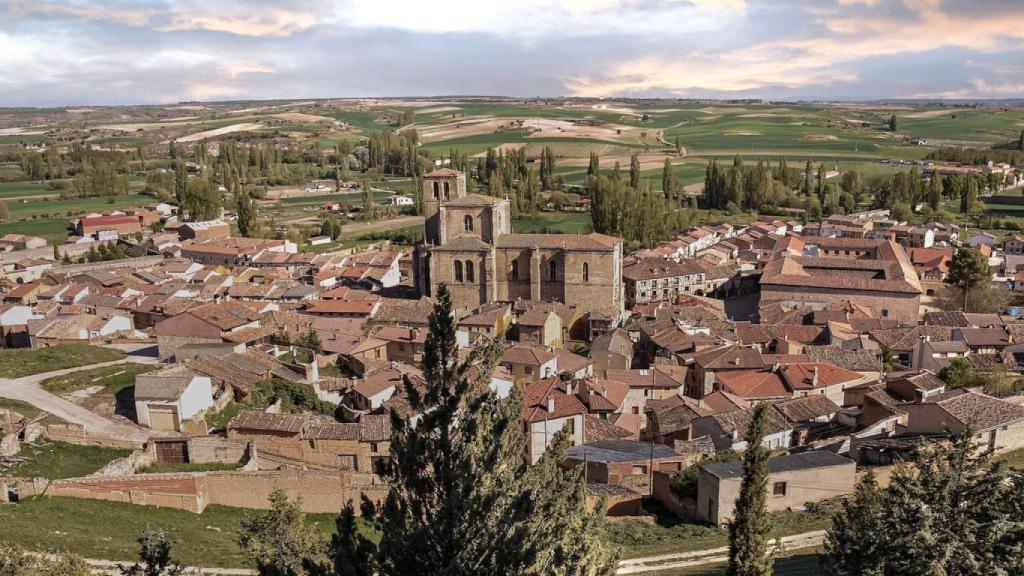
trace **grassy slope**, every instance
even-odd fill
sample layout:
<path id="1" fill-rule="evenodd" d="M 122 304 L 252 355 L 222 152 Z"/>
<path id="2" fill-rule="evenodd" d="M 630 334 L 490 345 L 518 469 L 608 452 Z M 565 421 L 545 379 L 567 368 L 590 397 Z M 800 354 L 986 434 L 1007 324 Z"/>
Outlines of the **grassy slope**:
<path id="1" fill-rule="evenodd" d="M 31 350 L 0 350 L 0 378 L 17 378 L 35 374 L 117 360 L 124 358 L 125 354 L 117 350 L 77 344 L 64 344 L 47 348 Z"/>
<path id="2" fill-rule="evenodd" d="M 57 395 L 65 395 L 78 390 L 96 386 L 103 387 L 98 393 L 115 395 L 123 389 L 134 385 L 136 375 L 157 370 L 160 366 L 145 364 L 129 363 L 115 365 L 79 371 L 64 375 L 50 378 L 41 383 L 42 389 Z"/>
<path id="3" fill-rule="evenodd" d="M 5 475 L 27 477 L 43 477 L 51 479 L 70 478 L 85 476 L 95 472 L 111 461 L 128 455 L 131 451 L 89 446 L 80 446 L 57 442 L 41 440 L 33 444 L 23 444 L 18 456 L 26 459 L 26 462 L 4 469 L 1 473 Z"/>

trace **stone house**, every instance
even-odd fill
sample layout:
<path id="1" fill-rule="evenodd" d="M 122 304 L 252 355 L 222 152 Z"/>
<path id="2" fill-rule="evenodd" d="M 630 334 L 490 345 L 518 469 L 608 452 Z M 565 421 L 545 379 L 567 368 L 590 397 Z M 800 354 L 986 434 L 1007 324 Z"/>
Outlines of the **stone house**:
<path id="1" fill-rule="evenodd" d="M 557 375 L 559 371 L 558 358 L 550 349 L 541 347 L 522 344 L 514 344 L 504 350 L 500 364 L 511 372 L 517 384 L 527 384 Z"/>
<path id="2" fill-rule="evenodd" d="M 678 472 L 688 465 L 689 457 L 675 452 L 671 447 L 661 444 L 631 440 L 603 440 L 583 443 L 570 448 L 562 465 L 571 468 L 576 466 L 585 465 L 587 482 L 617 486 L 623 486 L 642 495 L 650 495 L 652 491 L 652 480 L 654 471 L 667 472 Z"/>
<path id="3" fill-rule="evenodd" d="M 527 438 L 525 459 L 530 464 L 536 464 L 553 439 L 555 434 L 565 428 L 569 433 L 571 447 L 584 442 L 584 419 L 588 410 L 572 392 L 571 383 L 562 382 L 557 378 L 549 378 L 528 384 L 523 389 L 523 423 Z"/>
<path id="4" fill-rule="evenodd" d="M 226 335 L 251 328 L 259 328 L 263 304 L 232 301 L 205 304 L 188 310 L 156 323 L 152 331 L 157 339 L 160 359 L 165 359 L 172 356 L 176 348 L 186 344 L 223 342 Z"/>
<path id="5" fill-rule="evenodd" d="M 309 465 L 320 469 L 377 473 L 380 465 L 389 456 L 390 438 L 390 415 L 365 415 L 356 423 L 341 423 L 329 421 L 322 417 L 307 415 L 270 414 L 252 411 L 242 411 L 227 426 L 227 438 L 253 441 L 261 460 L 289 465 Z"/>
<path id="6" fill-rule="evenodd" d="M 807 503 L 831 499 L 853 493 L 856 485 L 856 465 L 853 461 L 828 451 L 812 451 L 775 457 L 768 459 L 767 508 L 769 512 L 786 510 L 803 506 Z M 697 502 L 697 515 L 699 519 L 718 525 L 723 524 L 732 518 L 740 488 L 743 472 L 743 461 L 701 465 L 698 477 Z"/>
<path id="7" fill-rule="evenodd" d="M 562 335 L 562 320 L 554 311 L 535 308 L 521 315 L 516 322 L 518 341 L 530 344 L 560 348 L 563 344 Z"/>
<path id="8" fill-rule="evenodd" d="M 415 366 L 419 366 L 422 360 L 427 331 L 419 328 L 408 328 L 397 326 L 384 326 L 375 332 L 372 338 L 387 342 L 387 359 Z"/>
<path id="9" fill-rule="evenodd" d="M 934 434 L 963 433 L 969 426 L 979 444 L 998 452 L 1024 447 L 1024 407 L 968 389 L 958 389 L 930 396 L 926 399 L 903 406 L 907 414 L 907 433 L 912 434 Z"/>
<path id="10" fill-rule="evenodd" d="M 743 451 L 747 446 L 746 433 L 752 418 L 755 408 L 751 407 L 713 414 L 696 418 L 691 422 L 691 434 L 693 438 L 709 435 L 717 450 L 730 450 Z M 772 408 L 768 410 L 768 416 L 763 444 L 770 449 L 787 449 L 793 446 L 793 428 L 776 409 Z"/>
<path id="11" fill-rule="evenodd" d="M 593 361 L 595 374 L 602 376 L 609 370 L 627 370 L 631 368 L 633 356 L 633 343 L 627 331 L 621 328 L 617 328 L 596 338 L 591 345 L 590 356 Z"/>

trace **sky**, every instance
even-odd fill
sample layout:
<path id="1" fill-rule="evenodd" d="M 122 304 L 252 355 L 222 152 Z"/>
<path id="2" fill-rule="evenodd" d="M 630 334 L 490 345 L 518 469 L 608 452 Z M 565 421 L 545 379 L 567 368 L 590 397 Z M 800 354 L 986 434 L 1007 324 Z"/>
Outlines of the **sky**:
<path id="1" fill-rule="evenodd" d="M 177 0 L 0 0 L 0 106 L 38 106 L 159 104 L 186 101 L 459 95 L 732 98 L 867 100 L 887 98 L 1024 98 L 1024 0 Z"/>

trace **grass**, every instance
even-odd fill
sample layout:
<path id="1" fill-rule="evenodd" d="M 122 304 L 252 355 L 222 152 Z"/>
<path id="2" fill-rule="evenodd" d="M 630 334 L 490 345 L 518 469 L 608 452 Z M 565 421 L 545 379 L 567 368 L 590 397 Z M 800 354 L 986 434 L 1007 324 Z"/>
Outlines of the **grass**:
<path id="1" fill-rule="evenodd" d="M 125 354 L 119 350 L 78 344 L 63 344 L 46 348 L 30 350 L 0 350 L 0 378 L 18 378 L 48 372 L 117 360 L 124 358 Z"/>
<path id="2" fill-rule="evenodd" d="M 996 459 L 1004 462 L 1009 466 L 1017 469 L 1024 470 L 1024 448 L 1009 451 L 999 455 Z"/>
<path id="3" fill-rule="evenodd" d="M 687 552 L 714 548 L 727 545 L 729 533 L 723 528 L 685 521 L 666 511 L 655 502 L 645 500 L 645 508 L 656 515 L 657 521 L 653 523 L 635 519 L 626 519 L 607 523 L 605 537 L 608 542 L 621 548 L 622 558 L 633 558 L 675 552 Z M 827 514 L 804 512 L 780 512 L 771 514 L 775 521 L 775 535 L 784 536 L 828 528 L 831 522 Z"/>
<path id="4" fill-rule="evenodd" d="M 65 217 L 72 218 L 88 212 L 100 212 L 117 209 L 147 206 L 154 202 L 154 198 L 146 195 L 135 194 L 120 195 L 107 198 L 94 197 L 88 198 L 49 198 L 8 202 L 8 207 L 12 218 L 30 218 L 34 217 L 49 218 Z"/>
<path id="5" fill-rule="evenodd" d="M 819 561 L 817 551 L 808 551 L 808 549 L 801 549 L 783 553 L 775 558 L 773 576 L 820 576 L 824 574 Z M 724 576 L 726 572 L 726 564 L 715 564 L 706 566 L 659 571 L 646 573 L 650 576 Z"/>
<path id="6" fill-rule="evenodd" d="M 128 363 L 114 365 L 84 370 L 50 378 L 43 381 L 40 386 L 48 392 L 61 396 L 80 390 L 98 386 L 102 388 L 96 393 L 115 395 L 124 389 L 133 386 L 137 375 L 157 370 L 159 366 L 147 364 Z"/>
<path id="7" fill-rule="evenodd" d="M 41 182 L 19 181 L 17 182 L 0 182 L 0 200 L 15 197 L 21 197 L 42 195 L 59 193 L 59 191 L 50 188 L 47 183 Z"/>
<path id="8" fill-rule="evenodd" d="M 240 412 L 247 407 L 239 402 L 230 402 L 221 410 L 215 413 L 207 412 L 205 416 L 205 420 L 208 426 L 214 430 L 224 430 L 233 418 Z"/>
<path id="9" fill-rule="evenodd" d="M 199 464 L 187 463 L 174 463 L 154 464 L 144 469 L 139 471 L 139 473 L 175 473 L 227 471 L 236 470 L 242 467 L 242 463 L 216 463 L 203 463 Z"/>
<path id="10" fill-rule="evenodd" d="M 94 473 L 113 460 L 127 456 L 131 451 L 91 446 L 82 446 L 50 441 L 37 441 L 37 444 L 22 444 L 18 457 L 25 458 L 25 462 L 12 466 L 3 471 L 3 475 L 26 477 L 43 477 L 51 479 L 74 478 L 88 475 Z"/>
<path id="11" fill-rule="evenodd" d="M 4 409 L 14 411 L 31 420 L 44 413 L 44 411 L 29 403 L 17 400 L 5 398 L 0 398 L 0 409 Z M 62 424 L 67 423 L 62 419 L 51 414 L 41 419 L 39 422 L 44 425 L 55 424 Z"/>
<path id="12" fill-rule="evenodd" d="M 160 508 L 122 503 L 57 497 L 28 498 L 16 504 L 0 507 L 0 541 L 34 550 L 61 550 L 91 558 L 124 561 L 134 559 L 137 554 L 136 538 L 149 524 L 166 532 L 172 544 L 172 556 L 174 560 L 190 565 L 231 568 L 254 567 L 238 547 L 239 524 L 242 519 L 255 511 L 211 505 L 201 514 L 166 508 Z M 321 535 L 328 536 L 335 531 L 335 514 L 308 514 L 306 519 Z M 360 524 L 360 530 L 366 533 L 366 525 Z"/>
<path id="13" fill-rule="evenodd" d="M 0 223 L 0 235 L 11 233 L 25 234 L 42 237 L 48 240 L 51 245 L 58 245 L 64 243 L 69 234 L 69 221 L 65 218 L 51 218 L 49 219 L 41 219 L 22 221 L 23 222 L 12 221 Z"/>

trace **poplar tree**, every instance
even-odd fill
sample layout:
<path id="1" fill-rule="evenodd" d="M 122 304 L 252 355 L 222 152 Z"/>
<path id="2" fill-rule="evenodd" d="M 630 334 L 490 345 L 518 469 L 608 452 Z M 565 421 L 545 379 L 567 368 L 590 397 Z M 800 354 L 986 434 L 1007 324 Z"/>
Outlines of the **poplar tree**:
<path id="1" fill-rule="evenodd" d="M 382 576 L 443 574 L 467 576 L 500 574 L 574 576 L 595 576 L 613 573 L 615 559 L 600 540 L 602 514 L 588 514 L 581 467 L 566 471 L 559 467 L 569 443 L 566 431 L 559 432 L 548 451 L 536 465 L 528 468 L 523 457 L 526 438 L 521 422 L 523 399 L 516 387 L 507 399 L 499 399 L 489 386 L 491 372 L 501 358 L 502 344 L 499 340 L 476 348 L 465 360 L 460 358 L 456 337 L 456 321 L 447 287 L 440 285 L 437 296 L 438 302 L 430 318 L 423 359 L 423 384 L 417 388 L 407 377 L 403 384 L 417 424 L 392 412 L 391 458 L 382 474 L 390 491 L 375 520 L 383 535 L 379 545 L 377 572 Z"/>
<path id="2" fill-rule="evenodd" d="M 629 176 L 630 188 L 639 189 L 640 181 L 640 164 L 638 154 L 635 153 L 631 155 L 630 162 Z"/>
<path id="3" fill-rule="evenodd" d="M 588 176 L 594 176 L 599 174 L 599 155 L 595 152 L 591 151 L 589 161 L 587 173 Z"/>
<path id="4" fill-rule="evenodd" d="M 363 212 L 368 218 L 373 218 L 375 209 L 372 188 L 368 179 L 364 179 L 361 187 L 363 207 Z"/>
<path id="5" fill-rule="evenodd" d="M 727 571 L 728 576 L 771 576 L 773 560 L 768 540 L 772 529 L 771 518 L 767 514 L 768 462 L 770 451 L 763 443 L 770 405 L 762 402 L 755 409 L 746 434 L 747 445 L 743 459 L 743 475 L 739 495 L 736 501 L 734 516 L 729 525 L 729 561 Z"/>
<path id="6" fill-rule="evenodd" d="M 801 192 L 806 195 L 810 194 L 812 187 L 812 165 L 810 160 L 808 159 L 805 166 L 804 173 L 804 180 Z"/>
<path id="7" fill-rule="evenodd" d="M 894 112 L 890 117 L 888 122 L 889 130 L 892 132 L 896 132 L 898 127 L 898 123 L 896 114 Z"/>
<path id="8" fill-rule="evenodd" d="M 249 193 L 239 186 L 236 193 L 236 201 L 237 223 L 241 236 L 248 237 L 253 232 L 257 213 L 255 201 L 250 197 Z"/>
<path id="9" fill-rule="evenodd" d="M 670 199 L 674 195 L 676 186 L 675 178 L 669 158 L 665 158 L 663 167 L 662 186 L 663 193 L 666 199 Z"/>

